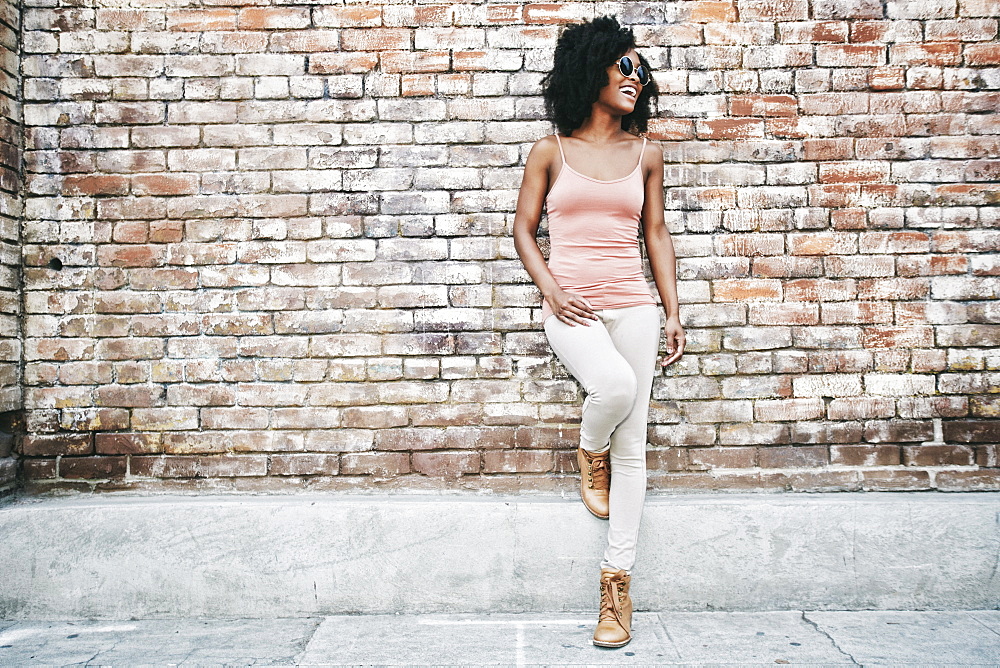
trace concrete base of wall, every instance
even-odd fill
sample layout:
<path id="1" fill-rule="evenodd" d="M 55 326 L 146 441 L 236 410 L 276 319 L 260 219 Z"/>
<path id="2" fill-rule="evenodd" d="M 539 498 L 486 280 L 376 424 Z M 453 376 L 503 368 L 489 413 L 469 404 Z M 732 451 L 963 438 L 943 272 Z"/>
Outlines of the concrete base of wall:
<path id="1" fill-rule="evenodd" d="M 18 462 L 15 457 L 4 456 L 0 458 L 0 496 L 4 496 L 14 493 L 17 488 L 17 478 Z"/>
<path id="2" fill-rule="evenodd" d="M 360 613 L 592 611 L 598 598 L 597 577 L 607 524 L 590 516 L 576 499 L 387 496 L 137 497 L 103 496 L 17 499 L 0 508 L 0 616 L 7 619 L 210 617 L 274 617 Z M 712 495 L 650 496 L 645 510 L 638 562 L 633 572 L 633 597 L 639 610 L 993 609 L 1000 600 L 1000 493 L 942 493 L 924 492 L 809 495 Z"/>

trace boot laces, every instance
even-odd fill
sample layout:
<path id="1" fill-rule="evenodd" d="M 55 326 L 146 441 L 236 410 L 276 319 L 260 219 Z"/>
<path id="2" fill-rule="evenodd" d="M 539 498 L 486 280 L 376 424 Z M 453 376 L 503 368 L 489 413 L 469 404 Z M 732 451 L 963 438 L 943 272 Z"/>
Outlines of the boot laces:
<path id="1" fill-rule="evenodd" d="M 616 583 L 609 578 L 601 580 L 601 596 L 599 621 L 612 621 L 619 622 L 620 618 L 620 612 L 619 608 L 623 597 L 623 592 L 621 591 L 622 583 Z"/>
<path id="2" fill-rule="evenodd" d="M 590 483 L 590 488 L 603 489 L 608 489 L 610 482 L 610 472 L 608 466 L 608 457 L 605 455 L 587 459 L 589 470 L 588 478 Z"/>

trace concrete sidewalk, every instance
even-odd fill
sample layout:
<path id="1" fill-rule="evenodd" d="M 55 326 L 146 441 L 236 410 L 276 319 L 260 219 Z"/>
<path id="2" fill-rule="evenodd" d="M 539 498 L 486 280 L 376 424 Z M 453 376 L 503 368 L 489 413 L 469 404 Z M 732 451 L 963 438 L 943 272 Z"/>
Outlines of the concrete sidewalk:
<path id="1" fill-rule="evenodd" d="M 853 665 L 994 666 L 1000 664 L 1000 610 L 975 611 L 865 611 L 687 612 L 637 613 L 633 627 L 633 642 L 618 650 L 597 649 L 589 642 L 596 616 L 573 613 L 481 615 L 396 615 L 338 616 L 267 619 L 170 619 L 119 621 L 0 621 L 0 665 L 122 665 L 153 664 L 206 665 L 220 664 L 322 665 L 534 665 L 608 664 L 623 665 Z"/>

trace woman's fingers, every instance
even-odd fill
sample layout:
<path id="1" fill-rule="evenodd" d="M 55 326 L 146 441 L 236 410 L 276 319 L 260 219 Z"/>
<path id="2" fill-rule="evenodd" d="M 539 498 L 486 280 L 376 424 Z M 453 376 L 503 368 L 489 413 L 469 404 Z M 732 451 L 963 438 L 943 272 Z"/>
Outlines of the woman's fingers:
<path id="1" fill-rule="evenodd" d="M 596 320 L 597 318 L 590 303 L 584 298 L 577 296 L 572 296 L 568 303 L 574 310 L 575 313 L 589 319 Z"/>
<path id="2" fill-rule="evenodd" d="M 572 325 L 575 322 L 589 327 L 589 320 L 593 318 L 593 315 L 588 316 L 587 313 L 577 309 L 576 310 L 568 309 L 559 315 L 565 321 Z"/>
<path id="3" fill-rule="evenodd" d="M 594 314 L 590 304 L 583 298 L 576 295 L 571 295 L 563 304 L 557 312 L 557 316 L 564 322 L 572 326 L 576 323 L 589 326 L 589 320 L 596 320 L 597 316 Z"/>
<path id="4" fill-rule="evenodd" d="M 683 331 L 672 331 L 668 330 L 666 333 L 666 349 L 667 355 L 660 364 L 665 367 L 675 362 L 683 355 L 685 344 L 685 339 Z"/>

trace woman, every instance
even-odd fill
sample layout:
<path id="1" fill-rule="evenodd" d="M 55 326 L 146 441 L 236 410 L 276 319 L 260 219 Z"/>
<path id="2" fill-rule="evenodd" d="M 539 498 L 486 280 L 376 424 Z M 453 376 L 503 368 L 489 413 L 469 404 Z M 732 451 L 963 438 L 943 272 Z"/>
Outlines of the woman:
<path id="1" fill-rule="evenodd" d="M 554 353 L 586 391 L 580 431 L 581 496 L 588 511 L 609 522 L 608 543 L 601 566 L 601 608 L 593 643 L 602 647 L 620 647 L 630 642 L 632 605 L 628 592 L 646 486 L 645 452 L 648 406 L 659 344 L 660 314 L 643 274 L 638 235 L 640 223 L 656 287 L 665 312 L 666 366 L 682 357 L 685 337 L 678 316 L 674 250 L 663 217 L 663 151 L 637 135 L 645 131 L 652 98 L 657 94 L 648 63 L 636 52 L 632 30 L 621 28 L 614 18 L 604 17 L 566 28 L 557 42 L 553 68 L 543 82 L 547 111 L 559 133 L 536 141 L 527 158 L 514 221 L 514 242 L 520 258 L 542 296 L 543 327 Z M 544 203 L 547 210 L 551 251 L 548 265 L 535 239 Z"/>

